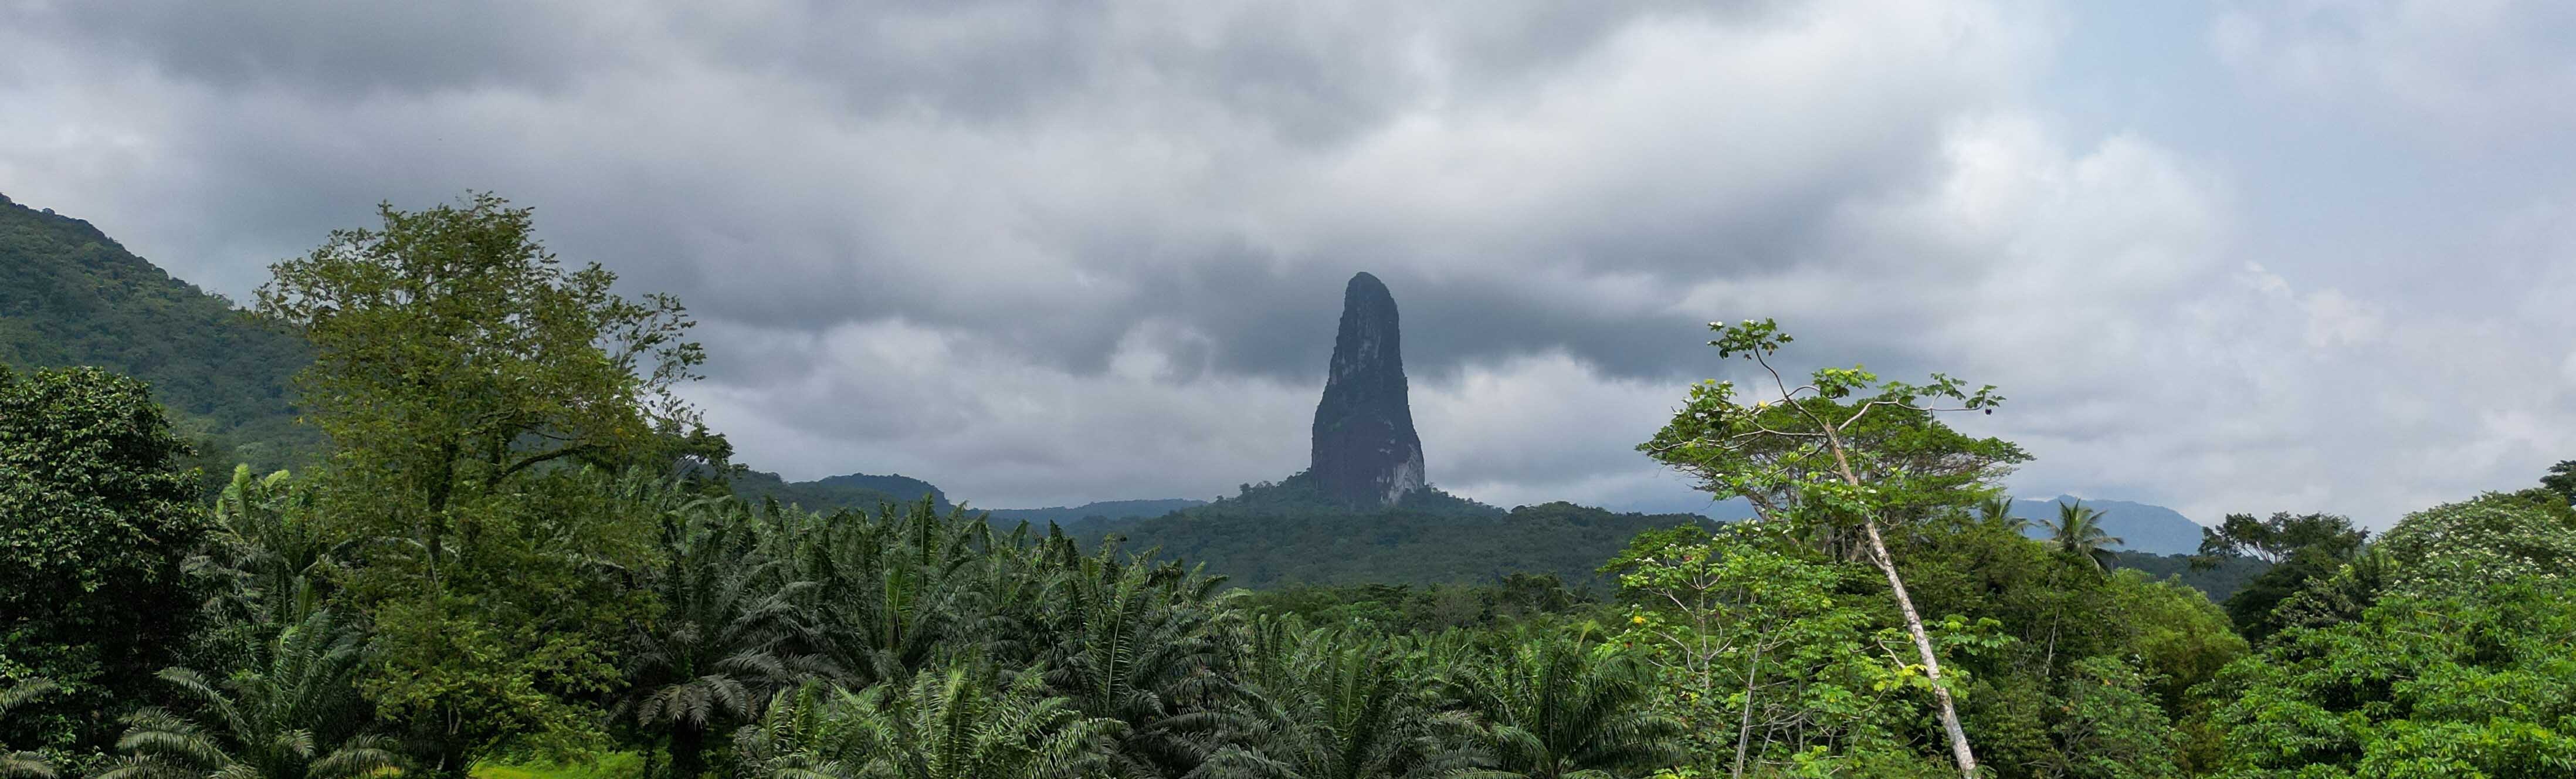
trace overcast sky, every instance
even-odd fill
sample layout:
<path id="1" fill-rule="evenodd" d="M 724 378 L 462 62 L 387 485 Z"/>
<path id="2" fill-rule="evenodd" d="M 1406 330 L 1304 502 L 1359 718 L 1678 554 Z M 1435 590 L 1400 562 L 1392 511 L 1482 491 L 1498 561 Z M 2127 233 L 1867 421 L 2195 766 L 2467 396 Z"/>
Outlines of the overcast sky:
<path id="1" fill-rule="evenodd" d="M 1910 375 L 1937 369 L 2004 389 L 2005 410 L 1959 424 L 2020 442 L 2038 458 L 2011 478 L 2015 493 L 2146 500 L 2209 522 L 2226 512 L 2336 511 L 2381 527 L 2410 509 L 2532 482 L 2549 463 L 2576 455 L 2576 3 L 2494 0 L 2082 3 L 1133 2 L 669 3 L 0 2 L 0 194 L 88 220 L 178 276 L 242 300 L 273 263 L 369 220 L 376 201 L 417 208 L 485 188 L 532 207 L 552 249 L 617 270 L 628 292 L 677 292 L 703 323 L 711 377 L 688 391 L 752 465 L 798 478 L 901 471 L 991 508 L 1223 493 L 1302 468 L 1344 278 L 1365 269 L 1385 279 L 1402 307 L 1414 405 L 1433 483 L 1499 505 L 1561 499 L 1626 508 L 1706 506 L 1635 451 L 1696 378 L 1733 375 L 1703 343 L 1705 321 L 1773 316 L 1800 338 L 1793 359 Z"/>

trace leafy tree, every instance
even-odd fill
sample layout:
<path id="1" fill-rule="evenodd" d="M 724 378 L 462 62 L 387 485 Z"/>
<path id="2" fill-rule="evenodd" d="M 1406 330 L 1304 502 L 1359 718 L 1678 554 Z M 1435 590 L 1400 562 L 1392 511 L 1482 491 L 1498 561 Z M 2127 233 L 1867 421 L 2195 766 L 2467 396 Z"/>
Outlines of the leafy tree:
<path id="1" fill-rule="evenodd" d="M 1922 679 L 1888 663 L 1906 642 L 1901 631 L 1871 631 L 1871 618 L 1840 590 L 1848 580 L 1844 565 L 1813 559 L 1816 553 L 1766 527 L 1737 525 L 1713 535 L 1688 527 L 1644 535 L 1605 568 L 1619 571 L 1630 610 L 1616 639 L 1657 672 L 1662 692 L 1656 704 L 1683 723 L 1681 771 L 1735 776 L 1784 770 L 1892 775 L 1915 773 L 1938 764 L 1919 755 L 1909 738 L 1920 705 L 1906 696 L 1922 690 Z"/>
<path id="2" fill-rule="evenodd" d="M 280 262 L 258 294 L 259 310 L 308 338 L 316 360 L 298 379 L 310 417 L 330 439 L 331 457 L 317 484 L 319 509 L 336 537 L 363 544 L 347 584 L 375 627 L 376 658 L 360 687 L 385 715 L 409 722 L 408 739 L 425 771 L 461 776 L 476 754 L 523 735 L 567 745 L 585 738 L 595 720 L 581 701 L 616 682 L 610 655 L 619 628 L 648 602 L 613 573 L 645 568 L 654 554 L 650 518 L 601 476 L 562 466 L 671 468 L 671 458 L 686 450 L 720 458 L 723 449 L 672 391 L 703 358 L 699 346 L 681 339 L 691 324 L 675 300 L 662 295 L 635 302 L 612 293 L 613 275 L 595 264 L 569 271 L 534 239 L 530 212 L 487 194 L 414 213 L 381 206 L 379 228 L 340 230 L 307 257 Z"/>
<path id="3" fill-rule="evenodd" d="M 1609 647 L 1592 645 L 1586 636 L 1533 635 L 1495 656 L 1472 657 L 1455 669 L 1456 694 L 1478 718 L 1481 745 L 1489 751 L 1490 768 L 1460 772 L 1453 776 L 1498 779 L 1554 779 L 1596 776 L 1663 765 L 1678 756 L 1682 725 L 1647 705 L 1652 686 L 1642 666 Z"/>
<path id="4" fill-rule="evenodd" d="M 126 716 L 127 730 L 117 746 L 129 756 L 97 779 L 173 779 L 210 776 L 291 779 L 364 776 L 395 767 L 396 759 L 387 740 L 357 731 L 369 719 L 352 683 L 360 663 L 362 639 L 324 608 L 281 630 L 262 651 L 258 663 L 215 682 L 188 668 L 167 668 L 159 675 L 203 712 L 204 724 L 155 707 Z"/>
<path id="5" fill-rule="evenodd" d="M 174 657 L 192 628 L 194 599 L 182 574 L 182 562 L 208 532 L 204 511 L 195 504 L 195 476 L 178 469 L 186 450 L 141 382 L 87 367 L 22 374 L 0 366 L 0 676 L 48 678 L 87 703 L 99 704 L 141 691 L 152 670 Z M 47 740 L 59 744 L 76 736 L 101 744 L 110 733 L 79 733 L 69 717 L 58 717 L 45 727 Z"/>
<path id="6" fill-rule="evenodd" d="M 2285 624 L 2275 613 L 2283 602 L 2310 586 L 2311 582 L 2334 574 L 2358 553 L 2368 535 L 2342 516 L 2314 513 L 2301 515 L 2279 512 L 2260 520 L 2249 514 L 2229 514 L 2218 528 L 2207 528 L 2195 566 L 2206 570 L 2230 559 L 2254 559 L 2271 566 L 2226 600 L 2225 606 L 2237 629 L 2251 641 L 2262 641 Z"/>
<path id="7" fill-rule="evenodd" d="M 2374 545 L 2395 565 L 2386 583 L 2388 591 L 2410 594 L 2427 594 L 2473 588 L 2483 584 L 2566 577 L 2576 570 L 2576 510 L 2557 502 L 2553 493 L 2535 490 L 2516 493 L 2489 493 L 2468 501 L 2442 505 L 2407 515 Z"/>
<path id="8" fill-rule="evenodd" d="M 991 671 L 958 668 L 926 671 L 906 683 L 878 684 L 855 694 L 817 683 L 776 695 L 761 721 L 741 730 L 735 744 L 745 774 L 776 779 L 1070 779 L 1097 776 L 1107 767 L 1107 743 L 1122 727 L 1115 719 L 1084 717 L 1063 698 L 1045 696 L 1041 673 L 1024 673 L 998 689 Z"/>
<path id="9" fill-rule="evenodd" d="M 2063 776 L 2090 779 L 2141 779 L 2184 776 L 2174 757 L 2181 744 L 2164 711 L 2150 696 L 2149 679 L 2116 658 L 2096 657 L 2076 662 L 2063 694 L 2065 715 L 2054 728 L 2064 748 Z"/>
<path id="10" fill-rule="evenodd" d="M 2002 399 L 1990 386 L 1971 391 L 1960 381 L 1936 373 L 1927 385 L 1882 380 L 1859 367 L 1816 369 L 1803 386 L 1789 387 L 1770 359 L 1792 339 L 1769 320 L 1737 324 L 1710 323 L 1722 358 L 1744 357 L 1757 365 L 1772 389 L 1760 391 L 1766 399 L 1743 405 L 1732 382 L 1709 380 L 1693 386 L 1684 407 L 1640 450 L 1697 478 L 1703 490 L 1748 498 L 1763 516 L 1816 534 L 1828 550 L 1854 549 L 1881 571 L 1931 686 L 1936 709 L 1962 777 L 1975 778 L 1977 762 L 1942 671 L 1937 651 L 1884 539 L 1883 524 L 1915 520 L 1969 505 L 1984 497 L 1984 486 L 2026 456 L 2008 442 L 1962 436 L 1933 419 L 1937 411 L 1961 410 L 1990 412 Z M 1958 404 L 1946 409 L 1929 404 L 1942 399 Z"/>
<path id="11" fill-rule="evenodd" d="M 2123 544 L 2123 539 L 2108 535 L 2101 525 L 2102 512 L 2083 506 L 2079 503 L 2063 503 L 2058 506 L 2058 517 L 2056 521 L 2043 523 L 2050 532 L 2049 544 L 2057 551 L 2091 561 L 2098 571 L 2109 572 L 2116 560 L 2116 554 L 2107 547 Z"/>
<path id="12" fill-rule="evenodd" d="M 0 779 L 54 779 L 55 772 L 51 764 L 43 755 L 30 751 L 12 751 L 0 746 Z M 49 680 L 38 678 L 20 681 L 0 691 L 0 724 L 6 724 L 11 711 L 40 697 L 58 691 L 58 687 Z"/>
<path id="13" fill-rule="evenodd" d="M 2563 579 L 2533 579 L 2386 596 L 2367 608 L 2357 620 L 2318 628 L 2288 627 L 2261 654 L 2233 663 L 2208 689 L 2221 703 L 2213 718 L 2224 727 L 2235 776 L 2414 776 L 2545 777 L 2576 773 L 2576 653 L 2576 590 Z"/>

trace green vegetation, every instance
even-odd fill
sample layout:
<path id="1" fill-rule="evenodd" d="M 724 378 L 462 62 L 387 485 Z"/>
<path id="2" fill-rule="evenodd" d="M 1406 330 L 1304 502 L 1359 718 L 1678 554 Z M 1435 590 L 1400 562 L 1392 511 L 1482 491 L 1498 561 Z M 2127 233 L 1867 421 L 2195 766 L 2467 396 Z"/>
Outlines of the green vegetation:
<path id="1" fill-rule="evenodd" d="M 220 477 L 235 463 L 248 463 L 263 471 L 303 463 L 320 443 L 313 430 L 294 424 L 296 411 L 287 378 L 310 360 L 309 351 L 295 337 L 263 325 L 225 299 L 180 281 L 135 255 L 84 221 L 26 207 L 0 195 L 0 364 L 28 369 L 93 366 L 142 380 L 168 409 L 173 429 L 207 457 L 198 463 Z"/>
<path id="2" fill-rule="evenodd" d="M 620 298 L 597 266 L 567 267 L 530 239 L 530 213 L 484 195 L 336 234 L 309 257 L 280 264 L 259 308 L 312 345 L 303 385 L 323 456 L 296 471 L 223 468 L 206 500 L 187 443 L 142 382 L 94 368 L 0 372 L 0 778 L 478 776 L 484 779 L 986 777 L 2561 777 L 2576 764 L 2576 519 L 2556 468 L 2536 487 L 2416 511 L 2375 540 L 2334 515 L 2231 516 L 2190 560 L 2120 552 L 2089 508 L 2070 505 L 2034 540 L 1996 484 L 2026 454 L 2008 442 L 1958 434 L 1938 414 L 1992 408 L 1998 397 L 1940 376 L 1917 386 L 1835 367 L 1750 397 L 1726 382 L 1701 383 L 1641 450 L 1762 514 L 1733 524 L 1549 504 L 1504 510 L 1424 489 L 1381 511 L 1329 507 L 1304 475 L 1152 518 L 1006 526 L 899 476 L 821 480 L 827 499 L 779 499 L 786 482 L 740 474 L 674 391 L 701 357 L 675 300 Z M 1715 346 L 1766 373 L 1788 338 L 1767 321 L 1719 327 Z"/>

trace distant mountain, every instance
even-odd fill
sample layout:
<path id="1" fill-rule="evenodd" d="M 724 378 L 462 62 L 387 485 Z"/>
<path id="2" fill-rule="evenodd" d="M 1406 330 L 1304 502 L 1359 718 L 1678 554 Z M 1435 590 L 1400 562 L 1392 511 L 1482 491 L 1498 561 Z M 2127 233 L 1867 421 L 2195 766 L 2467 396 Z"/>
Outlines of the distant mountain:
<path id="1" fill-rule="evenodd" d="M 2012 515 L 2035 522 L 2024 532 L 2035 538 L 2045 537 L 2048 531 L 2035 523 L 2056 520 L 2058 505 L 2080 501 L 2083 505 L 2103 512 L 2102 524 L 2109 535 L 2124 539 L 2125 543 L 2117 548 L 2162 555 L 2196 554 L 2201 540 L 2201 526 L 2170 508 L 2126 501 L 2083 499 L 2062 495 L 2052 499 L 2015 499 Z"/>
<path id="2" fill-rule="evenodd" d="M 295 464 L 319 449 L 320 435 L 297 423 L 288 380 L 311 361 L 310 350 L 298 337 L 263 325 L 224 298 L 174 278 L 82 220 L 24 206 L 0 194 L 0 363 L 21 369 L 90 365 L 143 379 L 183 432 L 196 439 L 208 466 L 228 472 L 230 462 L 247 462 L 264 469 Z"/>
<path id="3" fill-rule="evenodd" d="M 845 475 L 827 477 L 810 483 L 824 488 L 869 490 L 890 495 L 902 502 L 917 501 L 927 494 L 944 512 L 952 506 L 946 495 L 937 487 L 925 481 L 897 474 L 879 475 L 854 473 Z"/>
<path id="4" fill-rule="evenodd" d="M 788 482 L 774 472 L 747 471 L 732 481 L 734 495 L 756 503 L 766 498 L 816 511 L 828 511 L 844 508 L 872 511 L 885 503 L 908 504 L 930 495 L 941 512 L 953 508 L 939 488 L 921 480 L 897 475 L 850 474 L 803 482 Z"/>
<path id="5" fill-rule="evenodd" d="M 1157 517 L 1174 512 L 1206 505 L 1207 501 L 1188 499 L 1105 500 L 1079 506 L 1012 509 L 992 509 L 987 511 L 995 522 L 1005 524 L 1021 521 L 1040 527 L 1052 523 L 1071 529 L 1090 521 L 1131 519 Z"/>

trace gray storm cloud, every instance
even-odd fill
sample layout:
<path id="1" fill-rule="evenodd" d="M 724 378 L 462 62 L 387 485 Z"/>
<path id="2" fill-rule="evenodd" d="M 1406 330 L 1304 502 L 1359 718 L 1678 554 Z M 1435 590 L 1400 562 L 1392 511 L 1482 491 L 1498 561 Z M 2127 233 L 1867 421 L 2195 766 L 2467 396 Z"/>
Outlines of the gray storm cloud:
<path id="1" fill-rule="evenodd" d="M 2015 488 L 2164 502 L 2205 521 L 2227 511 L 2337 510 L 2377 524 L 2429 503 L 2523 483 L 2576 450 L 2575 274 L 2566 222 L 2576 158 L 2550 145 L 2572 118 L 2555 100 L 2572 54 L 2550 5 L 2355 3 L 2324 20 L 2302 4 L 2137 10 L 1966 3 L 1600 5 L 1595 3 L 885 3 L 418 5 L 14 2 L 0 15 L 0 193 L 90 219 L 173 272 L 238 297 L 332 228 L 363 223 L 379 199 L 411 207 L 487 188 L 534 207 L 554 249 L 618 269 L 631 289 L 677 292 L 707 324 L 712 378 L 691 391 L 754 464 L 798 477 L 900 470 L 989 506 L 1215 494 L 1299 467 L 1343 278 L 1367 269 L 1400 291 L 1420 426 L 1436 483 L 1504 504 L 1562 498 L 1620 506 L 1689 506 L 1688 489 L 1633 453 L 1691 379 L 1721 373 L 1696 328 L 1709 319 L 1775 315 L 1801 336 L 1802 356 L 1903 374 L 1942 369 L 2006 388 L 2007 412 L 1968 423 L 2024 442 L 2038 457 Z"/>

